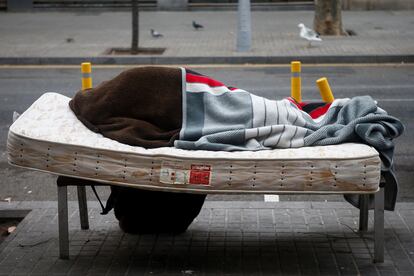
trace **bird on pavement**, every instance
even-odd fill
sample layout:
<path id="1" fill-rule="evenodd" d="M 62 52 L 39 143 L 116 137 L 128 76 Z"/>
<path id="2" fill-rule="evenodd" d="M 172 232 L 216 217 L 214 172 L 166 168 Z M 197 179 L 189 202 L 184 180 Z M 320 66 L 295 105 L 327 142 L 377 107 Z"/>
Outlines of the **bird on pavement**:
<path id="1" fill-rule="evenodd" d="M 319 42 L 323 40 L 320 38 L 318 33 L 311 29 L 307 27 L 302 23 L 301 23 L 297 25 L 300 29 L 300 37 L 307 40 L 309 42 L 308 47 L 311 47 L 312 45 L 312 41 L 317 41 Z"/>
<path id="2" fill-rule="evenodd" d="M 195 30 L 202 29 L 204 28 L 204 26 L 194 21 L 193 20 L 192 25 Z"/>
<path id="3" fill-rule="evenodd" d="M 163 37 L 163 35 L 162 34 L 158 32 L 153 29 L 151 29 L 151 33 L 152 37 L 157 38 Z"/>

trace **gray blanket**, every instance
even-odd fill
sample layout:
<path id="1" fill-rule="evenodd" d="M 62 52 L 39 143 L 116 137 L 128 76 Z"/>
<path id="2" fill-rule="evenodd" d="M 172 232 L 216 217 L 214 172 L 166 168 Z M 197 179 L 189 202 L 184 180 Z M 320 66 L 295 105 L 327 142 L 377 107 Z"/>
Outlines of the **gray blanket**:
<path id="1" fill-rule="evenodd" d="M 381 109 L 371 97 L 367 96 L 335 100 L 323 115 L 314 119 L 291 100 L 287 99 L 276 101 L 257 96 L 240 89 L 229 88 L 221 84 L 200 80 L 194 77 L 195 81 L 187 76 L 187 82 L 183 82 L 183 123 L 179 139 L 175 141 L 175 147 L 188 150 L 212 150 L 216 151 L 257 150 L 336 144 L 348 142 L 356 142 L 363 143 L 373 146 L 380 154 L 383 164 L 383 172 L 388 175 L 392 174 L 393 165 L 392 160 L 394 148 L 393 139 L 402 134 L 404 128 L 401 122 Z M 395 185 L 386 186 L 386 209 L 390 210 L 394 209 L 398 189 L 395 181 Z M 349 198 L 356 206 L 358 200 Z"/>

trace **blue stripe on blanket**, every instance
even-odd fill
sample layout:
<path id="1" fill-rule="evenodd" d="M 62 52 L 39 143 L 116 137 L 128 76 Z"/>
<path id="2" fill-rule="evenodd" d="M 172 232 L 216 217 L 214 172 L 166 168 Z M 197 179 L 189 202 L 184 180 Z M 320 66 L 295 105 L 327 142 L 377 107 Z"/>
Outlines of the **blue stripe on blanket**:
<path id="1" fill-rule="evenodd" d="M 199 94 L 204 94 L 204 101 L 205 107 L 209 107 L 214 106 L 214 109 L 210 108 L 204 110 L 205 114 L 203 126 L 203 135 L 206 135 L 225 131 L 241 129 L 246 129 L 246 127 L 251 125 L 252 114 L 251 109 L 251 101 L 250 94 L 246 92 L 239 92 L 237 93 L 227 93 L 220 95 L 214 95 L 207 93 L 196 93 Z"/>
<path id="2" fill-rule="evenodd" d="M 194 141 L 199 139 L 203 135 L 202 131 L 203 130 L 199 127 L 204 125 L 205 117 L 204 102 L 203 97 L 204 93 L 186 93 L 186 105 L 187 107 L 183 114 L 186 118 L 186 126 L 183 130 L 183 136 L 181 139 L 190 141 Z"/>

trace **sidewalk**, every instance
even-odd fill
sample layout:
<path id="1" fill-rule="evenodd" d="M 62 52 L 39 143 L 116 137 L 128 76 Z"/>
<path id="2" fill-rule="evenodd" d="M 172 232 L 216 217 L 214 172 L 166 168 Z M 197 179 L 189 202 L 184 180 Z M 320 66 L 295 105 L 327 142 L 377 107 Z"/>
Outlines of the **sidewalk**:
<path id="1" fill-rule="evenodd" d="M 343 11 L 343 28 L 355 32 L 357 36 L 331 37 L 323 37 L 323 42 L 307 49 L 307 42 L 299 38 L 298 23 L 302 22 L 311 28 L 313 20 L 313 11 L 286 11 L 252 12 L 252 28 L 253 34 L 251 51 L 242 53 L 236 52 L 237 23 L 237 12 L 233 11 L 219 12 L 140 12 L 140 47 L 165 47 L 166 51 L 160 56 L 108 56 L 103 53 L 108 49 L 114 47 L 130 47 L 131 21 L 130 12 L 78 13 L 41 12 L 37 13 L 0 13 L 0 64 L 76 64 L 87 59 L 99 64 L 146 64 L 233 63 L 285 63 L 294 58 L 307 62 L 320 63 L 345 62 L 414 62 L 414 11 Z M 205 30 L 195 31 L 191 26 L 193 19 L 205 26 Z M 150 28 L 164 34 L 163 38 L 156 39 L 151 37 Z"/>
<path id="2" fill-rule="evenodd" d="M 120 230 L 112 213 L 101 217 L 97 202 L 89 202 L 90 230 L 80 230 L 76 202 L 70 202 L 70 260 L 59 260 L 58 255 L 57 206 L 56 202 L 38 202 L 0 203 L 0 210 L 33 209 L 0 247 L 0 275 L 169 275 L 352 275 L 411 275 L 414 270 L 414 203 L 401 203 L 395 212 L 386 212 L 385 229 L 385 264 L 373 264 L 371 260 L 373 245 L 371 226 L 369 232 L 362 236 L 357 232 L 358 214 L 357 210 L 346 203 L 284 202 L 274 203 L 252 202 L 216 202 L 208 201 L 204 206 L 200 214 L 187 232 L 178 236 L 166 235 L 148 235 L 136 236 L 125 234 Z"/>

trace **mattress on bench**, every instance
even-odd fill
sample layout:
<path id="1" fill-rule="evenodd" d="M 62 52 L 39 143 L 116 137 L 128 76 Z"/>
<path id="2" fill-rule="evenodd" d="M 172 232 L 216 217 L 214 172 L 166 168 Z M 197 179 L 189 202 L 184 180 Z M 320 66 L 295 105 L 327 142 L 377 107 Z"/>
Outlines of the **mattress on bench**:
<path id="1" fill-rule="evenodd" d="M 50 92 L 43 95 L 13 123 L 9 130 L 7 146 L 9 163 L 14 165 L 31 169 L 118 185 L 137 187 L 155 190 L 176 191 L 199 193 L 370 193 L 378 191 L 381 165 L 378 153 L 374 148 L 363 144 L 348 143 L 338 145 L 242 152 L 189 151 L 169 147 L 150 149 L 127 145 L 104 137 L 87 129 L 76 117 L 68 106 L 69 98 L 59 94 Z"/>

